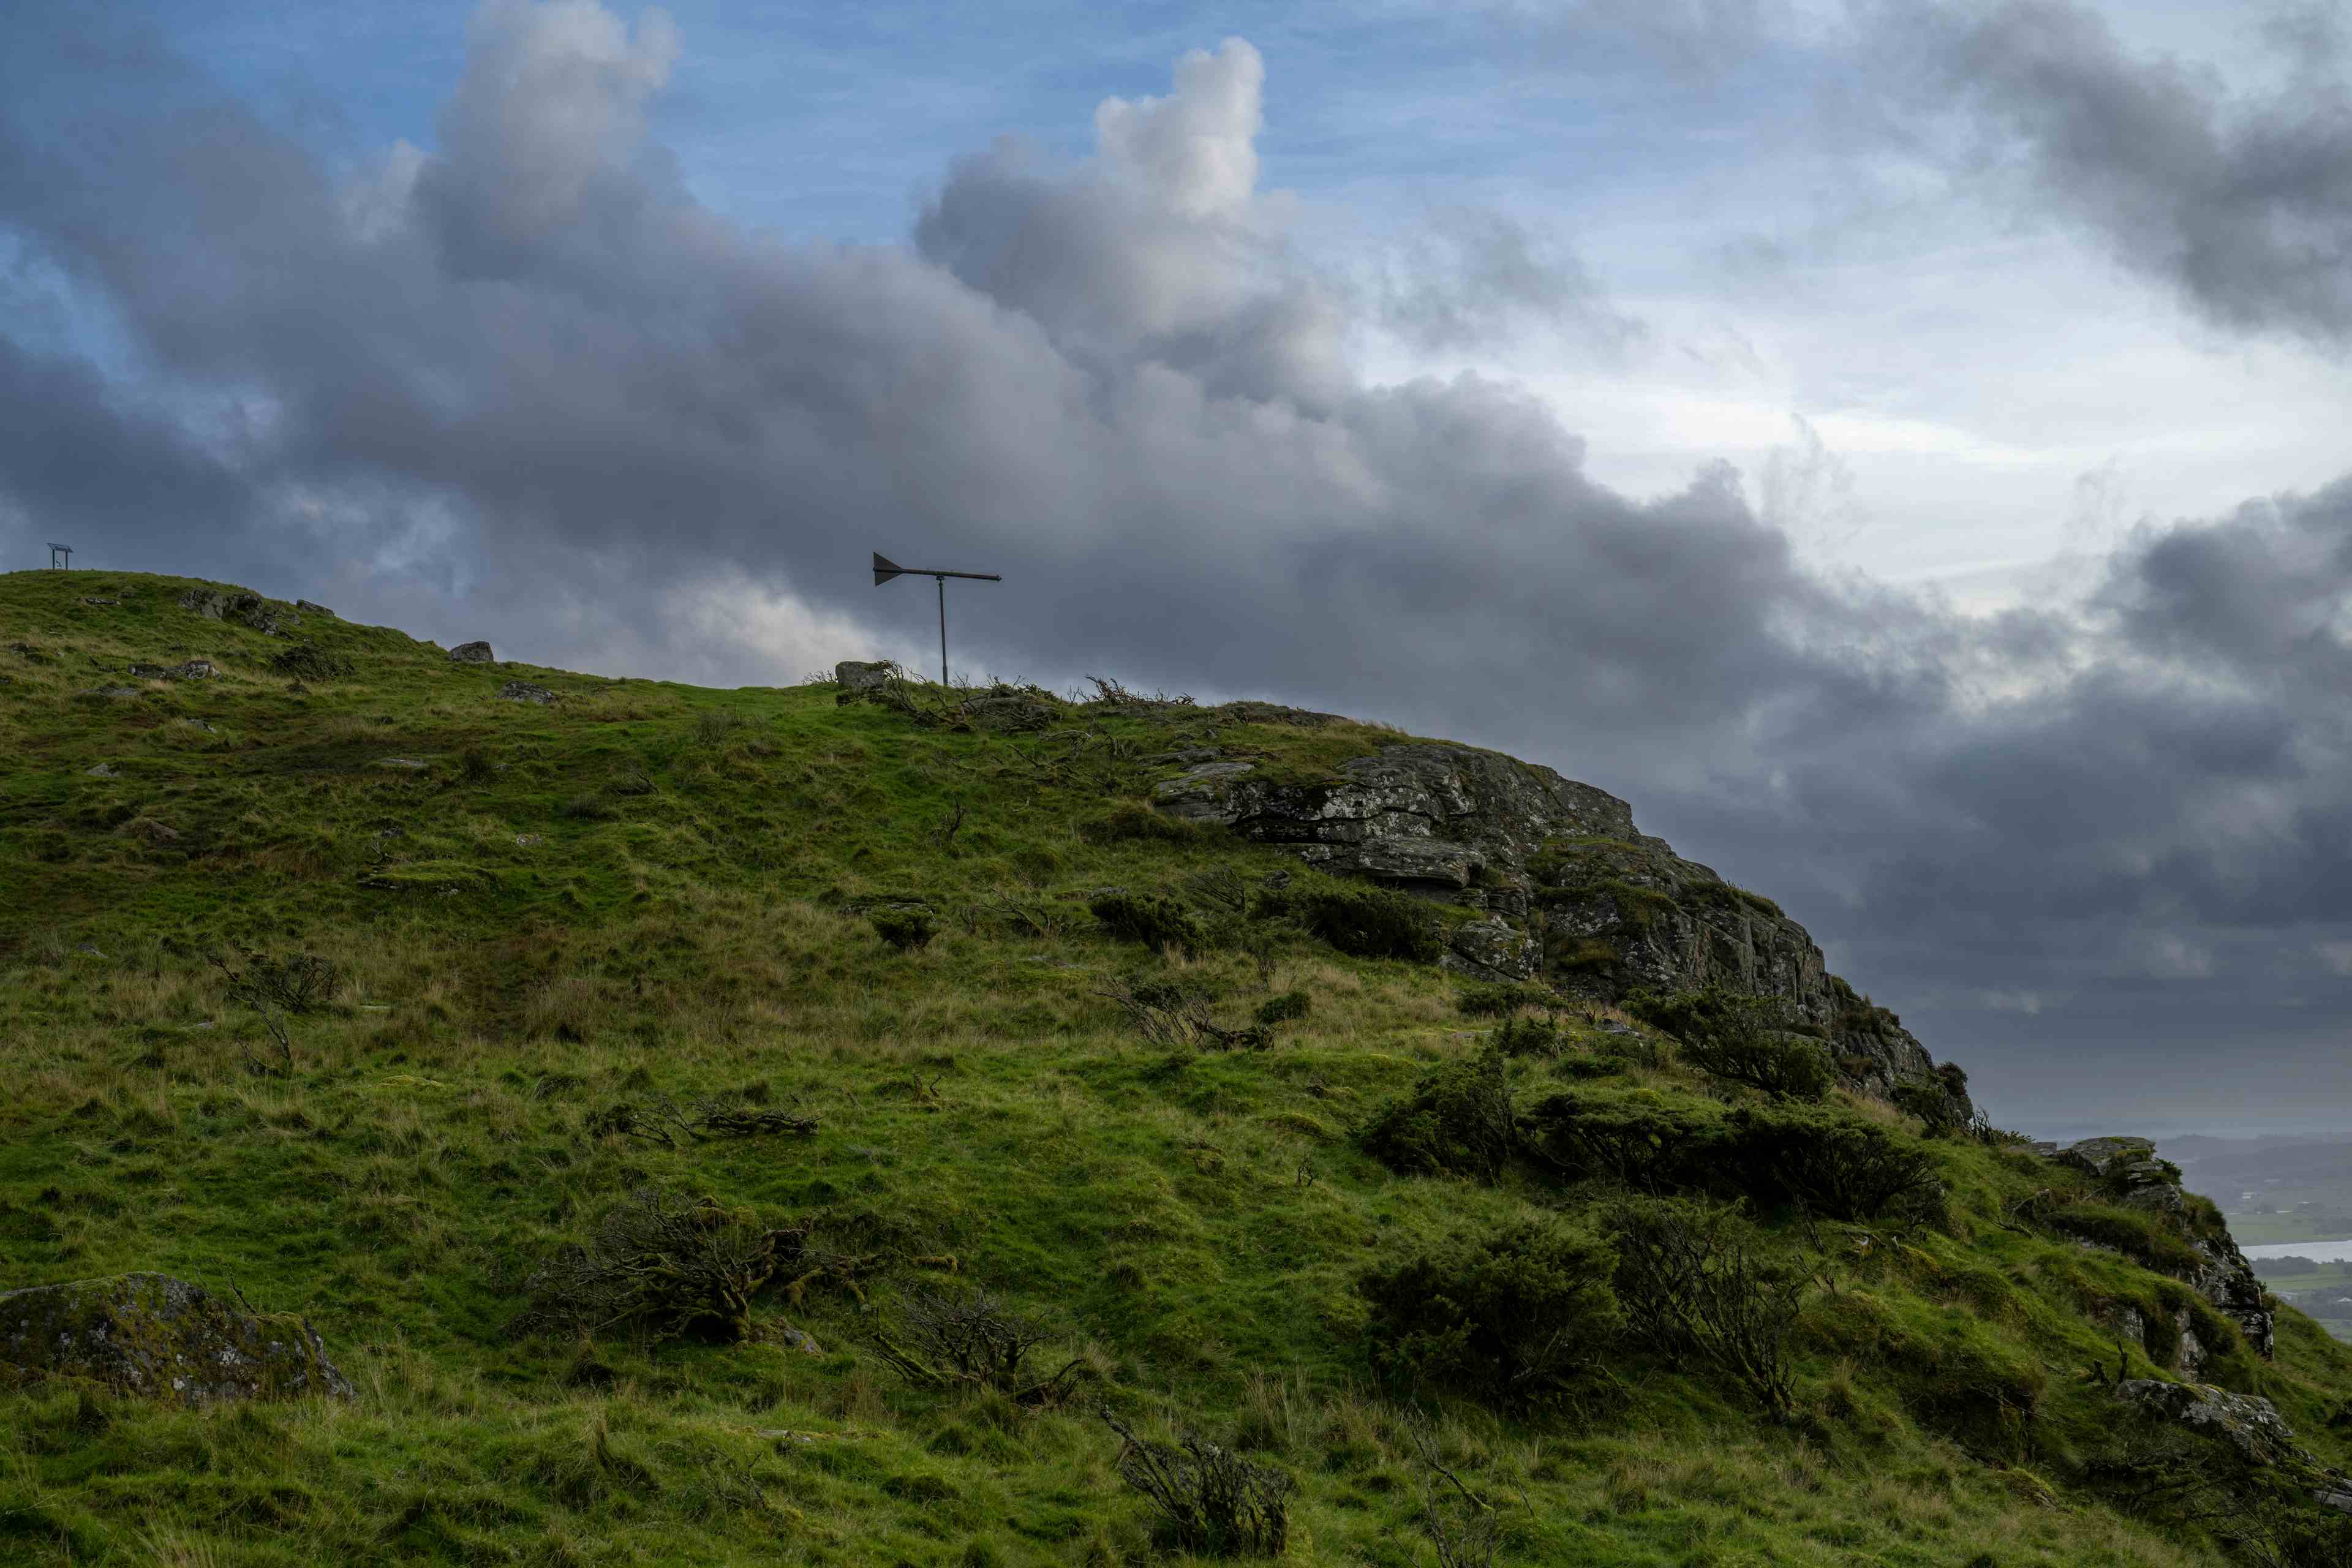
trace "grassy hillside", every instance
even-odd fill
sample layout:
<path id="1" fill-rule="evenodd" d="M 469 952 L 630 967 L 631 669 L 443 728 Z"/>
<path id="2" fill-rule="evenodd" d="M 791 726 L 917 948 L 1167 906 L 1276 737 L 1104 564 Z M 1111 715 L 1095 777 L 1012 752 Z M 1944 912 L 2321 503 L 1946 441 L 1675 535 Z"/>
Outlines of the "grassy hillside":
<path id="1" fill-rule="evenodd" d="M 438 647 L 310 611 L 275 634 L 182 609 L 180 579 L 81 572 L 0 576 L 0 1289 L 149 1268 L 307 1317 L 360 1392 L 355 1401 L 173 1411 L 58 1380 L 0 1387 L 0 1562 L 95 1563 L 531 1563 L 1114 1564 L 1171 1552 L 1100 1408 L 1148 1437 L 1190 1429 L 1288 1477 L 1288 1562 L 1421 1564 L 1484 1523 L 1499 1563 L 2179 1564 L 2217 1561 L 2240 1525 L 2129 1488 L 2111 1377 L 2170 1375 L 2113 1329 L 2116 1310 L 2192 1313 L 2152 1222 L 2119 1210 L 2090 1246 L 2091 1183 L 2000 1139 L 1947 1134 L 1842 1090 L 1807 1105 L 1688 1067 L 1674 1039 L 1607 1007 L 1521 1007 L 1418 961 L 1344 955 L 1297 914 L 1306 878 L 1284 853 L 1156 818 L 1141 803 L 1170 753 L 1213 744 L 1307 776 L 1401 737 L 1371 725 L 1294 726 L 1181 704 L 1036 702 L 1046 727 L 1000 731 L 836 700 L 830 687 L 719 690 L 452 662 Z M 727 1235 L 784 1231 L 790 1258 L 750 1302 L 748 1341 L 614 1326 L 517 1331 L 543 1266 L 645 1188 L 698 1201 Z M 1656 1216 L 1731 1237 L 1769 1302 L 1790 1306 L 1780 1394 L 1665 1324 L 1626 1259 Z M 2210 1382 L 2271 1397 L 2321 1461 L 2346 1464 L 2352 1353 L 2290 1309 L 2267 1363 L 2210 1311 L 2195 1318 Z M 1043 1394 L 898 1371 L 913 1314 L 981 1290 L 1038 1323 L 1037 1373 L 1076 1365 Z M 1752 1151 L 1756 1125 L 1922 1160 L 1941 1189 L 1838 1207 Z M 1118 886 L 1190 929 L 1165 946 L 1123 940 L 1091 908 Z M 300 954 L 333 964 L 314 1006 L 257 1008 L 252 985 Z M 1516 1324 L 1502 1361 L 1444 1331 L 1479 1305 Z M 1514 1126 L 1489 1152 L 1462 1128 L 1499 1087 Z M 1604 1121 L 1640 1145 L 1605 1173 L 1592 1140 Z M 877 914 L 937 928 L 903 952 L 877 935 Z M 194 660 L 211 677 L 132 679 L 128 666 Z M 1151 1039 L 1119 991 L 1173 1032 Z M 501 700 L 519 679 L 559 700 Z"/>

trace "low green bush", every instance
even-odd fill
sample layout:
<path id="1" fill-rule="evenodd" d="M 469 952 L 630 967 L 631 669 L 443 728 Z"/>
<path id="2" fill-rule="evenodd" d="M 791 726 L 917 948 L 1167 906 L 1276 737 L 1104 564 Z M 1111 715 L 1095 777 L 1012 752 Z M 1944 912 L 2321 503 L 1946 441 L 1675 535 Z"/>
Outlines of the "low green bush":
<path id="1" fill-rule="evenodd" d="M 1852 1114 L 1815 1107 L 1738 1107 L 1726 1117 L 1725 1170 L 1746 1192 L 1762 1200 L 1798 1203 L 1818 1215 L 1843 1220 L 1869 1220 L 1898 1209 L 1919 1217 L 1933 1217 L 1943 1194 L 1933 1155 L 1916 1140 Z"/>
<path id="2" fill-rule="evenodd" d="M 1472 1017 L 1509 1017 L 1522 1011 L 1549 1007 L 1555 999 L 1550 993 L 1540 987 L 1524 984 L 1498 984 L 1470 986 L 1457 996 L 1456 1006 L 1463 1016 Z"/>
<path id="3" fill-rule="evenodd" d="M 1294 990 L 1267 998 L 1257 1006 L 1254 1016 L 1256 1023 L 1268 1026 L 1306 1018 L 1311 1010 L 1312 999 L 1305 991 Z"/>
<path id="4" fill-rule="evenodd" d="M 1169 816 L 1140 803 L 1125 801 L 1105 815 L 1078 826 L 1079 837 L 1097 844 L 1139 842 L 1175 846 L 1197 846 L 1220 837 L 1223 829 Z"/>
<path id="5" fill-rule="evenodd" d="M 1534 1056 L 1551 1057 L 1559 1054 L 1563 1043 L 1560 1028 L 1552 1021 L 1507 1017 L 1492 1037 L 1493 1043 L 1501 1053 L 1509 1057 Z"/>
<path id="6" fill-rule="evenodd" d="M 1722 1137 L 1722 1114 L 1710 1105 L 1663 1097 L 1646 1089 L 1617 1091 L 1584 1090 L 1556 1094 L 1536 1104 L 1523 1118 L 1523 1136 L 1551 1165 L 1568 1175 L 1613 1180 L 1644 1191 L 1666 1191 L 1706 1184 L 1715 1170 Z"/>
<path id="7" fill-rule="evenodd" d="M 1164 895 L 1139 895 L 1119 890 L 1108 890 L 1096 895 L 1087 905 L 1095 917 L 1113 937 L 1154 947 L 1195 951 L 1202 945 L 1205 936 L 1199 921 L 1178 901 Z"/>
<path id="8" fill-rule="evenodd" d="M 1285 888 L 1262 890 L 1252 912 L 1258 918 L 1289 918 L 1319 940 L 1351 956 L 1434 962 L 1442 952 L 1436 912 L 1428 902 L 1392 889 L 1339 883 L 1293 883 Z"/>
<path id="9" fill-rule="evenodd" d="M 869 915 L 870 922 L 877 936 L 893 948 L 902 952 L 923 948 L 937 934 L 937 924 L 927 911 L 918 909 L 877 909 Z"/>
<path id="10" fill-rule="evenodd" d="M 1491 1045 L 1471 1059 L 1439 1066 L 1423 1076 L 1411 1094 L 1385 1105 L 1360 1131 L 1359 1141 L 1367 1152 L 1399 1173 L 1459 1174 L 1489 1184 L 1496 1181 L 1518 1148 L 1519 1137 L 1505 1058 Z"/>
<path id="11" fill-rule="evenodd" d="M 1466 1229 L 1360 1277 L 1357 1289 L 1370 1307 L 1366 1338 L 1376 1369 L 1397 1388 L 1437 1385 L 1511 1407 L 1542 1405 L 1570 1392 L 1608 1347 L 1624 1321 L 1610 1283 L 1616 1259 L 1609 1245 L 1549 1215 L 1533 1215 L 1488 1228 Z"/>

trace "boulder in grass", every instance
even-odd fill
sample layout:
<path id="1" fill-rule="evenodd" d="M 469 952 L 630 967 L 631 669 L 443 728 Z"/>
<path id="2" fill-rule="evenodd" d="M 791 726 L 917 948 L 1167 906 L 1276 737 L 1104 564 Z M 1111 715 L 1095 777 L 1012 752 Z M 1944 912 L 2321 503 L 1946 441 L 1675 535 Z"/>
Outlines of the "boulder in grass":
<path id="1" fill-rule="evenodd" d="M 892 661 L 841 661 L 836 664 L 835 672 L 836 683 L 845 694 L 884 686 L 899 674 L 898 667 Z"/>
<path id="2" fill-rule="evenodd" d="M 492 647 L 488 641 L 477 640 L 459 645 L 450 649 L 447 657 L 452 663 L 488 664 L 496 662 Z"/>
<path id="3" fill-rule="evenodd" d="M 163 1274 L 138 1272 L 0 1293 L 0 1384 L 62 1376 L 92 1380 L 116 1392 L 176 1405 L 198 1405 L 239 1400 L 318 1396 L 351 1399 L 353 1386 L 329 1359 L 319 1337 L 298 1314 L 253 1312 L 199 1287 Z"/>
<path id="4" fill-rule="evenodd" d="M 559 694 L 545 687 L 520 680 L 509 680 L 497 694 L 499 700 L 543 705 L 559 700 Z"/>

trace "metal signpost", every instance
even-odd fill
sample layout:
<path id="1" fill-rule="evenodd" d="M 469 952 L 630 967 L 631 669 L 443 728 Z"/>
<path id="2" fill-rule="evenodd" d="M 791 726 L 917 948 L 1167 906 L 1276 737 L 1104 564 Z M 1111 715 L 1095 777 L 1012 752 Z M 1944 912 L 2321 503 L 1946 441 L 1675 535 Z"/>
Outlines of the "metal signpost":
<path id="1" fill-rule="evenodd" d="M 994 582 L 1002 581 L 1001 574 L 903 568 L 877 552 L 872 557 L 875 585 L 878 586 L 900 575 L 931 575 L 937 580 L 939 588 L 941 656 L 941 683 L 944 688 L 949 683 L 944 584 L 949 577 Z"/>
<path id="2" fill-rule="evenodd" d="M 72 551 L 71 547 L 51 542 L 48 546 L 51 552 L 50 565 L 52 569 L 62 568 L 69 568 Z"/>

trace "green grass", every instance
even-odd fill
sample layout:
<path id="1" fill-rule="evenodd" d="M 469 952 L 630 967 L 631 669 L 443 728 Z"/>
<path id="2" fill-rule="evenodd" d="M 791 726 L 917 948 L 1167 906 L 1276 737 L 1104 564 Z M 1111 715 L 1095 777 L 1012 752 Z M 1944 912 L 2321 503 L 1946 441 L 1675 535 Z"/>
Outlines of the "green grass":
<path id="1" fill-rule="evenodd" d="M 307 617 L 295 633 L 356 670 L 296 692 L 268 661 L 287 642 L 178 610 L 178 579 L 26 572 L 0 578 L 0 853 L 11 896 L 0 903 L 0 1289 L 151 1268 L 306 1314 L 361 1392 L 353 1404 L 173 1413 L 54 1383 L 0 1393 L 0 1561 L 193 1564 L 429 1562 L 1116 1564 L 1154 1559 L 1148 1509 L 1113 1473 L 1116 1445 L 1083 1405 L 1027 1412 L 992 1394 L 907 1389 L 864 1342 L 900 1291 L 953 1275 L 1045 1316 L 1089 1387 L 1151 1426 L 1192 1426 L 1297 1477 L 1290 1561 L 1395 1565 L 1431 1562 L 1403 1416 L 1362 1355 L 1357 1278 L 1465 1224 L 1592 1208 L 1607 1193 L 1516 1170 L 1493 1187 L 1394 1175 L 1356 1148 L 1352 1131 L 1433 1066 L 1477 1049 L 1453 978 L 1428 965 L 1350 959 L 1274 924 L 1188 956 L 1115 942 L 1087 910 L 1104 886 L 1181 898 L 1213 868 L 1255 881 L 1296 861 L 1212 831 L 1165 839 L 1087 831 L 1170 773 L 1151 754 L 1212 743 L 1303 779 L 1399 737 L 1379 727 L 1247 725 L 1211 709 L 1067 707 L 1051 730 L 1015 738 L 931 726 L 814 688 L 719 691 L 520 667 L 464 667 L 396 632 Z M 2113 1414 L 2085 1369 L 2115 1358 L 2106 1305 L 2158 1301 L 2168 1284 L 2121 1255 L 2002 1222 L 2018 1199 L 2081 1180 L 2019 1152 L 1937 1141 L 1952 1216 L 1939 1226 L 1760 1217 L 1769 1247 L 1819 1274 L 1796 1332 L 1797 1416 L 1773 1425 L 1702 1373 L 1627 1350 L 1580 1405 L 1520 1419 L 1437 1400 L 1444 1462 L 1500 1511 L 1504 1563 L 2174 1565 L 2212 1561 L 2205 1542 L 2116 1514 L 2074 1484 Z M 509 1338 L 524 1271 L 646 1183 L 710 1194 L 866 1261 L 852 1277 L 759 1301 L 823 1349 Z M 1312 998 L 1266 1051 L 1173 1051 L 1139 1039 L 1101 988 L 1136 975 L 1187 981 L 1234 1026 L 1273 994 Z M 292 1021 L 293 1076 L 257 1075 L 265 1036 L 206 959 L 236 948 L 326 954 L 344 969 L 332 1007 Z M 2329 1463 L 2352 1461 L 2326 1418 L 2352 1390 L 2352 1352 L 2288 1313 L 2275 1365 L 2224 1356 L 2214 1375 L 2271 1396 Z M 654 1096 L 727 1095 L 816 1115 L 816 1135 L 660 1146 L 590 1128 L 599 1111 Z M 1567 1018 L 1565 1056 L 1511 1063 L 1522 1099 L 1560 1089 L 1601 1045 L 1597 1013 Z M 1619 1073 L 1667 1104 L 1754 1099 L 1672 1064 Z M 920 900 L 940 934 L 903 954 L 876 935 L 867 910 Z M 212 681 L 131 683 L 127 663 L 215 661 Z M 561 693 L 547 708 L 496 699 L 518 677 Z M 1846 1108 L 1916 1132 L 1889 1107 Z"/>

